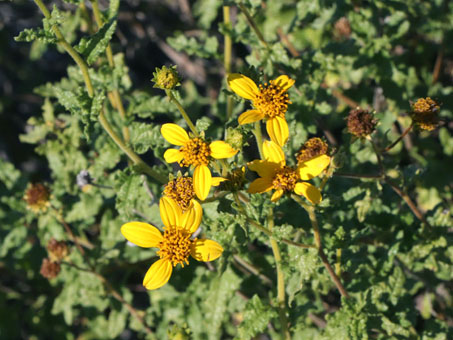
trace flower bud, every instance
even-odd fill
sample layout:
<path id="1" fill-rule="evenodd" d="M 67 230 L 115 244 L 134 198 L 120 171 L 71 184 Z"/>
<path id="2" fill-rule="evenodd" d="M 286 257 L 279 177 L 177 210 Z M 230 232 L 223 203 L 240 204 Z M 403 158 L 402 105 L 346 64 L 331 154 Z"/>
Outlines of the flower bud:
<path id="1" fill-rule="evenodd" d="M 226 177 L 227 180 L 221 183 L 220 186 L 220 190 L 234 192 L 239 191 L 243 189 L 246 182 L 245 175 L 245 167 L 240 167 L 242 168 L 237 168 L 228 173 Z"/>
<path id="2" fill-rule="evenodd" d="M 377 122 L 369 111 L 357 107 L 356 109 L 351 110 L 347 118 L 347 122 L 348 132 L 356 136 L 356 137 L 363 138 L 371 134 L 374 130 Z"/>
<path id="3" fill-rule="evenodd" d="M 229 127 L 227 130 L 226 135 L 227 136 L 226 141 L 232 148 L 239 150 L 241 150 L 243 145 L 243 136 L 242 132 L 237 129 Z"/>
<path id="4" fill-rule="evenodd" d="M 154 78 L 151 80 L 155 83 L 153 87 L 162 89 L 163 90 L 170 90 L 175 88 L 175 87 L 180 85 L 181 78 L 176 70 L 176 66 L 172 66 L 168 68 L 164 65 L 161 69 L 157 68 L 155 72 L 153 72 Z"/>
<path id="5" fill-rule="evenodd" d="M 438 125 L 438 114 L 440 107 L 439 103 L 438 103 L 429 97 L 418 99 L 412 106 L 412 110 L 411 115 L 414 123 L 419 127 L 424 130 L 430 131 L 435 129 Z"/>

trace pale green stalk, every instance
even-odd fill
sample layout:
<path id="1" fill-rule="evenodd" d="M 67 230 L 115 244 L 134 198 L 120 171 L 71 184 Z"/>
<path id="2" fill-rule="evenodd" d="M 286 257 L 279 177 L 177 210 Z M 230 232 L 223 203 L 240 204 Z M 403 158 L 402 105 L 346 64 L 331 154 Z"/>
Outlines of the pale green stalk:
<path id="1" fill-rule="evenodd" d="M 231 71 L 232 53 L 232 41 L 231 36 L 227 33 L 225 33 L 224 38 L 224 59 L 225 79 Z M 226 28 L 231 29 L 232 27 L 230 16 L 230 6 L 223 6 L 223 12 L 224 24 Z M 231 119 L 233 108 L 233 99 L 229 95 L 227 98 L 227 119 Z M 230 89 L 227 81 L 226 83 L 227 89 Z"/>
<path id="2" fill-rule="evenodd" d="M 343 297 L 349 298 L 349 295 L 342 284 L 339 278 L 334 271 L 330 265 L 326 256 L 323 250 L 319 229 L 314 206 L 310 206 L 303 202 L 299 196 L 292 194 L 291 197 L 304 208 L 307 212 L 309 216 L 310 221 L 312 225 L 313 232 L 316 246 L 318 250 L 318 253 L 332 280 Z"/>
<path id="3" fill-rule="evenodd" d="M 199 137 L 199 135 L 194 124 L 192 122 L 190 118 L 180 103 L 176 98 L 171 91 L 172 90 L 165 90 L 166 94 L 171 102 L 173 102 L 177 107 L 184 119 L 195 136 L 195 137 Z"/>
<path id="4" fill-rule="evenodd" d="M 127 146 L 123 142 L 120 137 L 116 134 L 104 115 L 104 110 L 102 107 L 98 118 L 101 125 L 106 131 L 121 150 L 133 161 L 135 165 L 139 167 L 141 171 L 152 177 L 157 181 L 163 184 L 167 182 L 166 178 L 147 165 L 144 161 Z M 87 92 L 90 97 L 94 97 L 94 90 L 88 70 L 88 66 L 81 56 L 75 50 L 65 39 L 57 25 L 53 25 L 52 29 L 58 39 L 58 43 L 73 59 L 79 67 L 82 73 L 86 87 Z M 41 0 L 33 0 L 47 19 L 48 19 L 52 16 Z"/>
<path id="5" fill-rule="evenodd" d="M 276 265 L 277 275 L 277 295 L 278 307 L 279 315 L 281 323 L 281 338 L 287 340 L 292 339 L 288 328 L 288 320 L 286 314 L 286 307 L 285 290 L 284 277 L 283 272 L 281 266 L 281 260 L 282 262 L 280 251 L 278 245 L 276 241 L 273 237 L 270 237 L 270 241 Z M 273 209 L 272 206 L 269 210 L 268 219 L 268 228 L 271 233 L 274 225 Z"/>

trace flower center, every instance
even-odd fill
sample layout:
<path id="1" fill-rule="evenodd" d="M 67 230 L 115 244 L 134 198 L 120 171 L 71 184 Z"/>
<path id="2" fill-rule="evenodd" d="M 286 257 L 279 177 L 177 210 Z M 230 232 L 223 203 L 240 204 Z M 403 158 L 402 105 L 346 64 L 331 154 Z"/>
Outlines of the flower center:
<path id="1" fill-rule="evenodd" d="M 164 190 L 164 194 L 172 199 L 180 206 L 183 211 L 187 210 L 189 206 L 192 199 L 194 198 L 195 194 L 193 187 L 193 181 L 191 177 L 180 177 L 173 180 L 168 183 Z"/>
<path id="2" fill-rule="evenodd" d="M 164 230 L 163 240 L 159 242 L 158 248 L 160 249 L 157 253 L 161 259 L 168 259 L 174 267 L 179 263 L 184 268 L 184 263 L 189 264 L 187 259 L 190 253 L 191 244 L 195 241 L 190 239 L 191 234 L 181 228 L 173 226 Z"/>
<path id="3" fill-rule="evenodd" d="M 282 169 L 278 170 L 272 181 L 273 187 L 276 190 L 293 191 L 297 182 L 299 179 L 299 177 L 297 173 L 293 168 L 286 166 L 285 165 Z"/>
<path id="4" fill-rule="evenodd" d="M 266 118 L 272 118 L 278 116 L 283 117 L 287 109 L 288 104 L 291 104 L 289 97 L 286 91 L 272 81 L 263 85 L 259 85 L 260 91 L 253 100 L 253 104 L 256 109 L 260 111 L 264 114 Z"/>
<path id="5" fill-rule="evenodd" d="M 314 137 L 305 142 L 296 157 L 297 157 L 298 164 L 299 163 L 305 162 L 318 156 L 326 154 L 328 149 L 327 143 L 326 143 L 321 139 L 317 137 Z"/>
<path id="6" fill-rule="evenodd" d="M 193 138 L 187 142 L 184 146 L 182 146 L 180 150 L 183 154 L 183 160 L 179 162 L 180 166 L 186 167 L 191 165 L 195 166 L 202 165 L 206 165 L 209 163 L 209 159 L 211 152 L 209 145 L 200 138 Z"/>

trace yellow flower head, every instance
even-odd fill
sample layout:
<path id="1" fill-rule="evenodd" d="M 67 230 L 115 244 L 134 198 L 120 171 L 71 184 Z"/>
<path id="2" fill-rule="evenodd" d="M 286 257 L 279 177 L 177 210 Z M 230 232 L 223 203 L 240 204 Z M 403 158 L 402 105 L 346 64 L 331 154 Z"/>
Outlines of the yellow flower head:
<path id="1" fill-rule="evenodd" d="M 439 121 L 438 115 L 440 107 L 439 103 L 435 101 L 429 97 L 418 99 L 412 106 L 412 110 L 411 115 L 413 120 L 417 126 L 424 130 L 430 131 L 435 129 L 438 125 Z"/>
<path id="2" fill-rule="evenodd" d="M 326 169 L 330 162 L 330 157 L 326 155 L 321 155 L 304 162 L 300 162 L 296 168 L 287 166 L 283 150 L 275 143 L 271 141 L 264 141 L 263 148 L 264 160 L 255 160 L 248 164 L 249 169 L 258 173 L 260 177 L 252 182 L 248 190 L 249 193 L 263 193 L 274 189 L 275 191 L 270 200 L 275 202 L 285 193 L 289 193 L 293 192 L 304 197 L 313 204 L 317 204 L 321 202 L 322 198 L 320 191 L 315 186 L 303 181 L 312 179 L 320 174 Z"/>
<path id="3" fill-rule="evenodd" d="M 202 216 L 202 209 L 200 204 L 195 201 L 193 205 L 184 213 L 175 201 L 167 197 L 162 197 L 159 204 L 161 218 L 165 226 L 163 235 L 156 227 L 149 224 L 141 222 L 130 222 L 125 224 L 121 227 L 121 231 L 124 237 L 129 241 L 141 247 L 148 248 L 153 247 L 158 248 L 157 255 L 161 258 L 151 265 L 144 278 L 143 283 L 146 289 L 151 290 L 159 288 L 168 282 L 174 267 L 179 263 L 183 268 L 185 264 L 189 264 L 188 260 L 189 254 L 197 260 L 206 262 L 215 260 L 222 254 L 223 250 L 222 246 L 216 242 L 211 240 L 192 238 L 192 234 L 197 230 L 201 222 Z"/>
<path id="4" fill-rule="evenodd" d="M 288 139 L 289 131 L 285 116 L 287 109 L 287 105 L 291 103 L 288 96 L 287 91 L 294 84 L 294 80 L 285 75 L 280 76 L 266 84 L 257 86 L 253 80 L 241 74 L 233 73 L 228 75 L 228 83 L 232 91 L 241 97 L 252 101 L 254 109 L 245 112 L 240 115 L 238 121 L 240 125 L 256 122 L 263 119 L 267 121 L 266 128 L 271 140 L 281 146 L 285 144 Z"/>
<path id="5" fill-rule="evenodd" d="M 219 184 L 223 179 L 219 177 L 213 177 L 208 166 L 209 162 L 213 159 L 222 159 L 234 156 L 239 151 L 234 149 L 227 143 L 223 141 L 216 141 L 209 143 L 203 139 L 198 137 L 194 138 L 190 138 L 186 131 L 177 125 L 169 123 L 162 126 L 161 131 L 164 138 L 171 144 L 181 146 L 181 149 L 168 149 L 164 154 L 165 161 L 169 163 L 178 162 L 180 166 L 186 167 L 191 166 L 195 167 L 193 178 L 193 186 L 195 193 L 200 200 L 204 200 L 208 195 L 211 187 Z"/>

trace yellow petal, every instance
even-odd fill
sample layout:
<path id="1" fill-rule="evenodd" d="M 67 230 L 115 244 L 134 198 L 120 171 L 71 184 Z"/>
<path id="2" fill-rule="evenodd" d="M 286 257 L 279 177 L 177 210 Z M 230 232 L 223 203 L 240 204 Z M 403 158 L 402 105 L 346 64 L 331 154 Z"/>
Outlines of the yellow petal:
<path id="1" fill-rule="evenodd" d="M 223 247 L 218 243 L 212 240 L 200 239 L 192 243 L 191 250 L 191 256 L 197 260 L 206 262 L 215 260 L 221 255 L 223 251 Z"/>
<path id="2" fill-rule="evenodd" d="M 273 141 L 279 145 L 282 146 L 287 142 L 289 135 L 289 129 L 287 124 L 286 119 L 278 116 L 271 118 L 267 121 L 266 125 L 266 129 L 272 141 Z"/>
<path id="3" fill-rule="evenodd" d="M 148 270 L 145 276 L 143 281 L 143 285 L 146 289 L 151 290 L 157 289 L 161 287 L 167 283 L 172 273 L 172 267 L 171 262 L 166 259 L 160 259 L 153 264 Z"/>
<path id="4" fill-rule="evenodd" d="M 281 75 L 272 82 L 277 85 L 285 91 L 289 90 L 288 89 L 294 85 L 295 81 L 287 76 L 288 75 Z"/>
<path id="5" fill-rule="evenodd" d="M 253 80 L 241 74 L 235 73 L 230 73 L 227 78 L 228 85 L 230 86 L 231 90 L 241 97 L 250 100 L 254 99 L 256 94 L 259 93 L 259 89 Z"/>
<path id="6" fill-rule="evenodd" d="M 133 221 L 125 224 L 121 228 L 121 232 L 124 237 L 129 241 L 141 247 L 148 248 L 153 247 L 157 247 L 162 238 L 161 232 L 155 227 L 147 223 Z"/>
<path id="7" fill-rule="evenodd" d="M 183 158 L 183 153 L 179 152 L 181 151 L 177 149 L 167 149 L 164 154 L 164 158 L 167 163 L 172 163 L 181 161 Z"/>
<path id="8" fill-rule="evenodd" d="M 284 154 L 282 149 L 279 145 L 272 141 L 265 141 L 263 144 L 263 153 L 266 161 L 267 161 L 283 165 L 283 167 L 286 163 Z"/>
<path id="9" fill-rule="evenodd" d="M 272 189 L 272 179 L 268 178 L 258 178 L 251 183 L 248 190 L 249 193 L 261 193 L 266 192 Z"/>
<path id="10" fill-rule="evenodd" d="M 321 155 L 308 161 L 301 163 L 298 167 L 299 175 L 302 180 L 308 180 L 313 178 L 317 176 L 329 166 L 330 162 L 330 157 L 326 155 Z"/>
<path id="11" fill-rule="evenodd" d="M 182 213 L 181 209 L 175 201 L 167 196 L 163 196 L 160 200 L 159 204 L 160 214 L 162 221 L 166 227 L 176 226 L 180 226 L 182 221 Z"/>
<path id="12" fill-rule="evenodd" d="M 294 189 L 294 192 L 299 195 L 303 195 L 310 203 L 315 204 L 319 204 L 322 200 L 322 196 L 320 191 L 314 186 L 308 183 L 304 182 L 298 182 L 300 183 L 296 183 L 296 185 Z"/>
<path id="13" fill-rule="evenodd" d="M 260 120 L 264 118 L 264 114 L 260 111 L 256 110 L 250 110 L 241 114 L 238 119 L 238 123 L 241 125 L 252 123 Z"/>
<path id="14" fill-rule="evenodd" d="M 182 217 L 183 221 L 181 226 L 184 230 L 185 229 L 191 233 L 194 233 L 198 228 L 201 222 L 203 213 L 200 203 L 195 200 L 192 200 L 192 203 L 190 208 L 184 213 Z"/>
<path id="15" fill-rule="evenodd" d="M 222 177 L 212 177 L 211 184 L 211 186 L 219 186 L 221 182 L 227 181 L 227 179 Z"/>
<path id="16" fill-rule="evenodd" d="M 193 176 L 193 182 L 194 190 L 197 196 L 201 200 L 205 200 L 208 195 L 211 187 L 212 179 L 211 171 L 209 169 L 206 165 L 198 165 L 195 169 Z"/>
<path id="17" fill-rule="evenodd" d="M 169 143 L 180 146 L 184 145 L 188 140 L 189 142 L 189 137 L 187 133 L 184 129 L 177 125 L 172 123 L 166 123 L 168 124 L 163 124 L 161 128 L 161 133 L 162 135 Z"/>
<path id="18" fill-rule="evenodd" d="M 273 178 L 277 170 L 281 168 L 280 164 L 272 162 L 260 160 L 255 160 L 249 163 L 248 164 L 248 168 L 253 171 L 257 172 L 260 177 L 267 178 Z"/>
<path id="19" fill-rule="evenodd" d="M 285 192 L 281 189 L 277 189 L 279 190 L 276 190 L 273 194 L 271 198 L 271 201 L 274 202 L 278 201 L 283 194 Z"/>
<path id="20" fill-rule="evenodd" d="M 235 155 L 238 151 L 230 146 L 229 144 L 223 141 L 214 141 L 209 145 L 211 152 L 211 157 L 215 158 L 216 159 L 222 159 L 231 157 Z"/>

